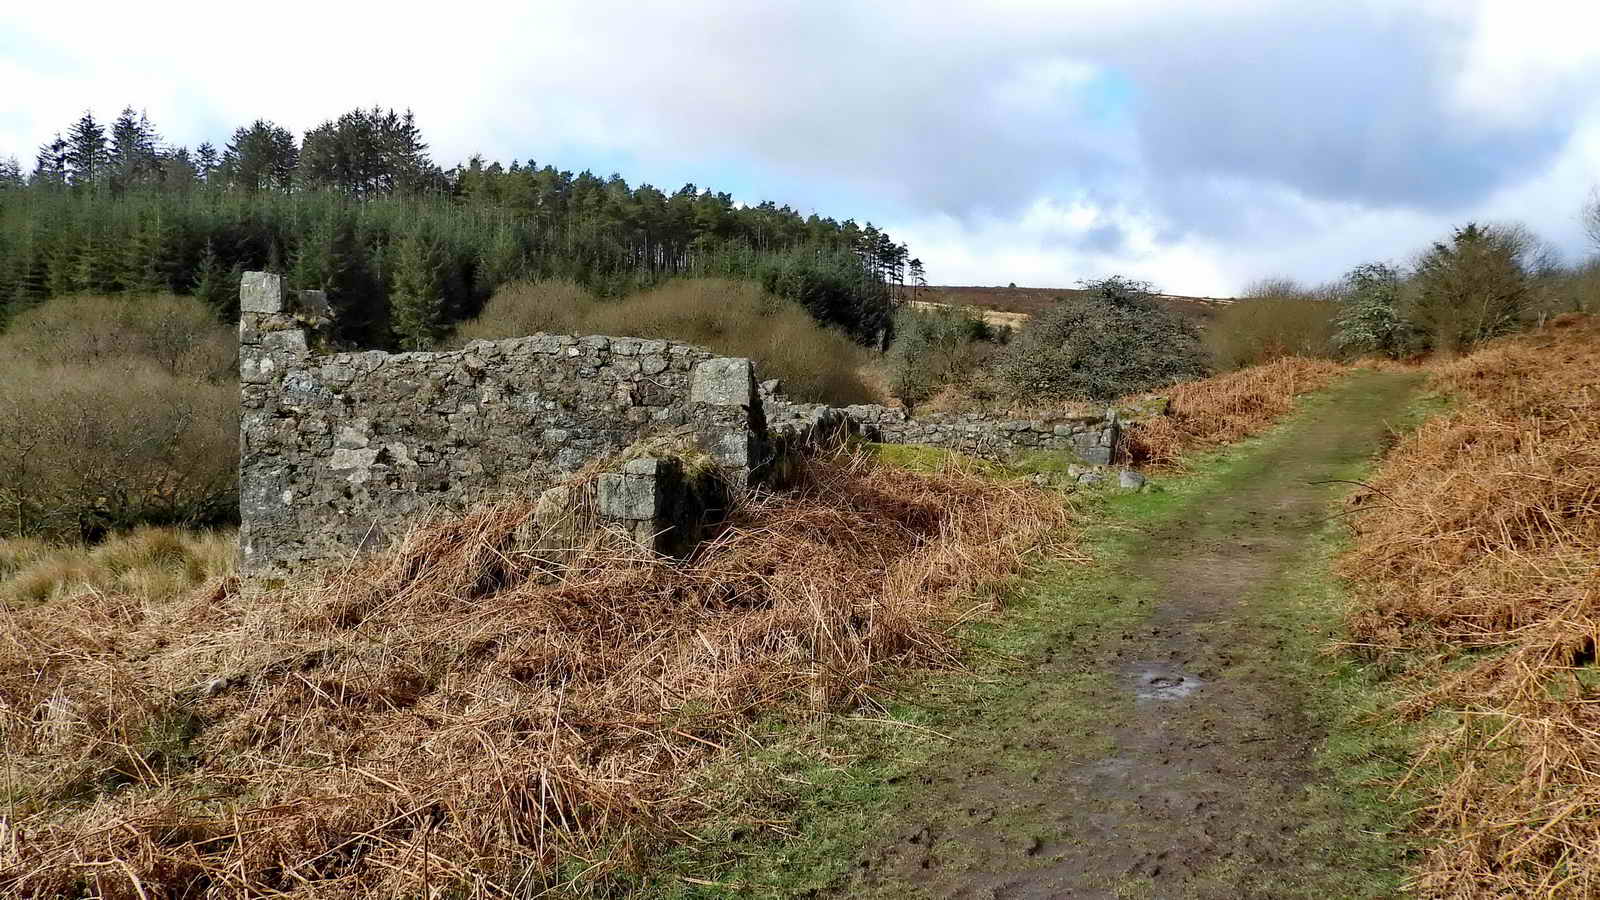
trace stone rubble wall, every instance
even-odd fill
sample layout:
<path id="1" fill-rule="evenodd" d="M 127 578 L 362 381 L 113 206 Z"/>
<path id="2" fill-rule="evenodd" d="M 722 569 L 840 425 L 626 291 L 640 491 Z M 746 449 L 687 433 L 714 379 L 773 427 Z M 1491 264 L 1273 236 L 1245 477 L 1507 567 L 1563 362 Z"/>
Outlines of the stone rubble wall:
<path id="1" fill-rule="evenodd" d="M 416 353 L 312 353 L 327 310 L 319 295 L 286 298 L 277 275 L 247 272 L 241 288 L 241 569 L 247 576 L 290 569 L 302 563 L 339 558 L 388 545 L 416 523 L 509 495 L 538 496 L 590 463 L 650 439 L 689 448 L 709 459 L 729 484 L 742 487 L 765 453 L 765 423 L 749 360 L 719 357 L 695 346 L 660 340 L 543 334 L 521 339 L 474 342 L 461 351 Z M 662 510 L 646 509 L 635 493 L 618 495 L 620 519 L 642 523 L 663 520 Z M 623 476 L 636 480 L 647 475 L 641 462 Z"/>
<path id="2" fill-rule="evenodd" d="M 992 460 L 1011 460 L 1032 451 L 1068 451 L 1090 465 L 1110 465 L 1122 420 L 1115 408 L 1090 414 L 1039 420 L 1020 420 L 972 414 L 929 414 L 916 418 L 908 417 L 903 409 L 874 405 L 856 405 L 841 407 L 791 402 L 781 395 L 775 382 L 762 383 L 763 404 L 771 428 L 776 435 L 805 437 L 843 429 L 875 442 L 941 447 Z"/>
<path id="3" fill-rule="evenodd" d="M 1109 465 L 1125 414 L 1117 410 L 1044 420 L 1005 419 L 972 414 L 932 414 L 910 419 L 902 409 L 871 405 L 839 407 L 791 402 L 772 380 L 757 387 L 750 360 L 717 356 L 701 347 L 663 340 L 542 334 L 510 340 L 476 341 L 454 352 L 328 352 L 329 308 L 321 292 L 285 292 L 277 275 L 251 271 L 242 278 L 240 336 L 241 420 L 241 572 L 248 576 L 289 572 L 303 564 L 348 557 L 393 543 L 410 528 L 437 516 L 458 515 L 481 503 L 518 495 L 538 500 L 537 520 L 557 523 L 591 501 L 599 524 L 657 552 L 683 552 L 750 481 L 763 476 L 782 457 L 856 434 L 877 442 L 940 447 L 1005 461 L 1033 451 L 1066 451 L 1093 465 Z M 616 458 L 619 470 L 600 473 L 575 495 L 572 476 L 596 460 Z M 1154 397 L 1160 406 L 1127 410 L 1135 415 L 1161 414 L 1166 401 Z"/>

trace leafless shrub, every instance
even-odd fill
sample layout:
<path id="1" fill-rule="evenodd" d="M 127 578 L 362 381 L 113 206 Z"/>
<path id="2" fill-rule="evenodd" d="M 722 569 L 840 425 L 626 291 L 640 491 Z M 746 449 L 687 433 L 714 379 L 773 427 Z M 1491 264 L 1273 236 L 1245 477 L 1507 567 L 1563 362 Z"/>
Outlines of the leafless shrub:
<path id="1" fill-rule="evenodd" d="M 228 519 L 236 507 L 237 389 L 233 372 L 235 339 L 198 300 L 172 297 L 62 297 L 20 315 L 0 338 L 0 447 L 0 533 L 88 537 L 142 523 L 209 523 Z"/>
<path id="2" fill-rule="evenodd" d="M 1237 301 L 1220 309 L 1202 335 L 1219 369 L 1226 371 L 1265 363 L 1288 356 L 1313 357 L 1330 357 L 1333 352 L 1332 342 L 1340 309 L 1336 301 L 1336 292 L 1330 289 L 1309 289 L 1290 279 L 1267 279 L 1250 286 Z"/>

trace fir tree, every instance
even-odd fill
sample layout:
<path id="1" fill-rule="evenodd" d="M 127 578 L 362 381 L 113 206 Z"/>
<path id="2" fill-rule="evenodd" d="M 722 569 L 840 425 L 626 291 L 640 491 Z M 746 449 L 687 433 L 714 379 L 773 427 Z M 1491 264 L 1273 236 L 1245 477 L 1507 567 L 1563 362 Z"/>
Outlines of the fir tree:
<path id="1" fill-rule="evenodd" d="M 162 154 L 158 160 L 158 182 L 166 190 L 182 193 L 191 190 L 200 179 L 197 166 L 187 147 L 179 147 L 169 152 Z"/>
<path id="2" fill-rule="evenodd" d="M 393 329 L 403 350 L 423 350 L 433 348 L 442 333 L 444 304 L 440 289 L 441 269 L 439 249 L 432 238 L 418 230 L 407 235 L 399 244 L 390 297 Z"/>
<path id="3" fill-rule="evenodd" d="M 212 240 L 208 238 L 197 263 L 195 275 L 191 285 L 191 294 L 222 313 L 230 307 L 230 298 L 237 300 L 238 277 L 226 268 L 217 254 Z"/>
<path id="4" fill-rule="evenodd" d="M 140 221 L 125 244 L 119 280 L 124 290 L 136 293 L 166 293 L 172 290 L 170 266 L 171 250 L 169 245 L 170 230 L 158 208 L 154 214 Z"/>
<path id="5" fill-rule="evenodd" d="M 159 168 L 158 148 L 159 138 L 145 114 L 136 115 L 132 107 L 125 107 L 111 127 L 111 147 L 108 160 L 113 187 L 120 190 L 153 180 Z"/>
<path id="6" fill-rule="evenodd" d="M 65 159 L 69 183 L 76 187 L 90 185 L 104 171 L 107 159 L 106 136 L 105 130 L 94 118 L 91 112 L 86 111 L 82 117 L 69 131 Z"/>
<path id="7" fill-rule="evenodd" d="M 209 183 L 212 175 L 218 168 L 220 161 L 218 151 L 211 142 L 202 142 L 197 148 L 195 154 L 195 164 L 196 176 L 203 182 Z"/>
<path id="8" fill-rule="evenodd" d="M 17 190 L 22 189 L 26 184 L 18 161 L 15 156 L 0 157 L 0 191 Z"/>
<path id="9" fill-rule="evenodd" d="M 35 167 L 31 177 L 31 184 L 45 188 L 60 187 L 66 183 L 66 157 L 68 145 L 58 132 L 53 141 L 41 147 L 36 157 Z"/>
<path id="10" fill-rule="evenodd" d="M 238 128 L 223 153 L 219 166 L 230 184 L 252 193 L 273 189 L 286 190 L 290 188 L 298 164 L 299 149 L 292 135 L 286 129 L 259 118 L 251 126 Z"/>

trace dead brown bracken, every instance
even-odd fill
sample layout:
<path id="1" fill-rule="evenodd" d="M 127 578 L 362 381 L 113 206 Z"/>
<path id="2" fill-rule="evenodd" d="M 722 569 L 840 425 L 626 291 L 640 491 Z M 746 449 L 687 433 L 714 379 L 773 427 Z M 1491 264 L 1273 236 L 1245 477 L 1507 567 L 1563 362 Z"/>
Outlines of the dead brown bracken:
<path id="1" fill-rule="evenodd" d="M 810 462 L 796 491 L 753 495 L 714 541 L 678 563 L 595 549 L 552 569 L 551 556 L 519 539 L 533 504 L 512 502 L 412 533 L 396 550 L 309 585 L 246 597 L 230 581 L 165 607 L 98 590 L 65 601 L 5 611 L 0 637 L 0 725 L 5 747 L 6 830 L 0 834 L 0 894 L 10 897 L 417 896 L 448 887 L 464 895 L 532 894 L 560 886 L 595 887 L 677 841 L 710 813 L 685 786 L 708 762 L 752 746 L 751 725 L 760 715 L 814 716 L 875 705 L 884 676 L 911 667 L 954 666 L 957 647 L 949 632 L 979 587 L 1019 571 L 1027 553 L 1060 536 L 1068 515 L 1059 495 L 958 470 L 922 475 L 844 455 Z"/>
<path id="2" fill-rule="evenodd" d="M 1430 385 L 1455 400 L 1454 407 L 1402 440 L 1385 461 L 1370 491 L 1356 496 L 1357 542 L 1342 566 L 1358 587 L 1350 650 L 1403 667 L 1410 694 L 1398 714 L 1425 723 L 1426 745 L 1406 781 L 1428 798 L 1420 823 L 1431 847 L 1415 880 L 1419 894 L 1430 897 L 1591 897 L 1600 895 L 1600 672 L 1594 660 L 1600 631 L 1600 320 L 1568 314 L 1541 331 L 1503 340 L 1435 370 Z"/>

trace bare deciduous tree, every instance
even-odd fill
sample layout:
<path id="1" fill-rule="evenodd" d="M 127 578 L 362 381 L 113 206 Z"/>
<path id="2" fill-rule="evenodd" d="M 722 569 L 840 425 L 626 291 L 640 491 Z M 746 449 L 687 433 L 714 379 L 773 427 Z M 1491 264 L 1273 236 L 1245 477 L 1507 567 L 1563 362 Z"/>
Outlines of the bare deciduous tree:
<path id="1" fill-rule="evenodd" d="M 1583 207 L 1582 218 L 1585 231 L 1596 250 L 1600 250 L 1600 185 L 1591 190 L 1590 197 Z"/>

